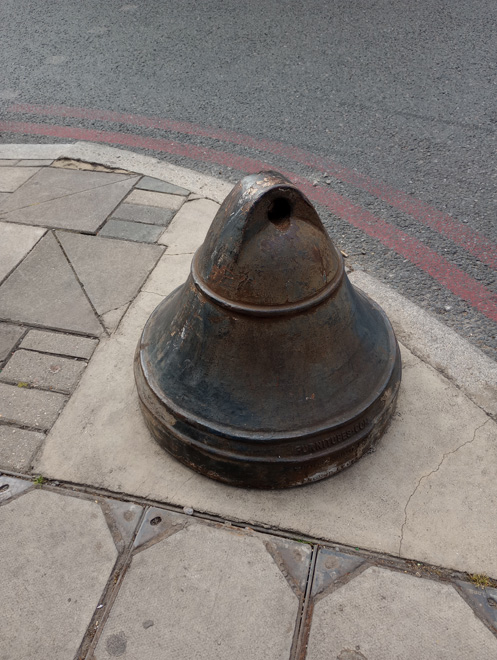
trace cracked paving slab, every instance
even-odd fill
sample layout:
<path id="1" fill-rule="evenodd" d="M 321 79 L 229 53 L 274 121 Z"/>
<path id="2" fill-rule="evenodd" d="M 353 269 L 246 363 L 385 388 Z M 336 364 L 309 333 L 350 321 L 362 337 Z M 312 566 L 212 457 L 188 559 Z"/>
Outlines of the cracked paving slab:
<path id="1" fill-rule="evenodd" d="M 366 455 L 355 465 L 330 479 L 301 488 L 268 492 L 231 488 L 208 479 L 188 469 L 164 452 L 150 436 L 139 409 L 133 374 L 133 359 L 137 342 L 146 320 L 168 290 L 164 281 L 160 294 L 141 293 L 130 307 L 114 336 L 101 342 L 81 380 L 79 387 L 48 436 L 41 455 L 37 459 L 36 470 L 48 477 L 89 484 L 217 514 L 232 519 L 269 525 L 328 540 L 394 554 L 398 551 L 405 506 L 421 477 L 436 468 L 445 453 L 451 452 L 472 437 L 476 428 L 488 419 L 464 394 L 436 371 L 403 349 L 403 360 L 406 365 L 396 414 L 374 453 Z M 463 530 L 466 517 L 473 515 L 464 502 L 466 484 L 464 480 L 453 485 L 460 490 L 461 506 L 432 512 L 432 518 L 425 523 L 433 528 L 433 535 L 422 534 L 416 547 L 402 546 L 408 557 L 423 555 L 424 560 L 452 567 L 456 551 L 447 546 L 456 540 L 460 559 L 456 564 L 463 570 L 497 575 L 496 538 L 490 526 L 480 538 L 480 547 L 472 554 L 467 551 L 468 539 L 462 531 L 455 540 L 451 529 Z M 497 482 L 487 478 L 485 485 L 492 497 L 497 496 Z"/>
<path id="2" fill-rule="evenodd" d="M 497 463 L 497 424 L 488 417 L 485 422 L 479 425 L 469 439 L 444 455 L 438 466 L 420 480 L 408 503 L 402 537 L 401 556 L 427 560 L 426 546 L 430 546 L 429 561 L 462 570 L 493 575 L 497 575 L 497 490 L 496 485 Z"/>

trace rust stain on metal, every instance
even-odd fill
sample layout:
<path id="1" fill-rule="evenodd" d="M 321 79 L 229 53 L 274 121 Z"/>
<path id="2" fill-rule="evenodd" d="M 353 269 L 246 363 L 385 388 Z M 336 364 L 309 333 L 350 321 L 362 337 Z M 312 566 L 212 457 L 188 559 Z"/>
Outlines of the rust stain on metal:
<path id="1" fill-rule="evenodd" d="M 315 482 L 345 469 L 376 445 L 393 415 L 401 377 L 400 355 L 394 333 L 384 312 L 364 294 L 352 286 L 345 273 L 341 254 L 336 250 L 311 203 L 294 185 L 277 173 L 267 172 L 243 178 L 220 207 L 203 244 L 195 254 L 189 279 L 161 303 L 146 323 L 135 358 L 135 376 L 142 410 L 150 430 L 161 446 L 183 463 L 209 477 L 238 487 L 281 488 Z"/>

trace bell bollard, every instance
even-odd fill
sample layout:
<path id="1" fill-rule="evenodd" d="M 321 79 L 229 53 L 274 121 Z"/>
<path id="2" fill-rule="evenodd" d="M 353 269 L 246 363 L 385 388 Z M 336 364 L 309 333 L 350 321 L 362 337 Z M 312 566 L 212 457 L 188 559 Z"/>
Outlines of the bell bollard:
<path id="1" fill-rule="evenodd" d="M 333 244 L 311 202 L 288 180 L 276 172 L 264 172 L 243 178 L 228 195 L 214 219 L 202 246 L 194 253 L 189 278 L 158 305 L 146 323 L 135 355 L 135 377 L 140 404 L 148 428 L 161 446 L 182 463 L 208 477 L 239 487 L 275 489 L 307 484 L 332 476 L 355 462 L 378 442 L 394 411 L 401 379 L 400 350 L 388 318 L 378 305 L 351 284 L 345 272 L 342 256 Z"/>

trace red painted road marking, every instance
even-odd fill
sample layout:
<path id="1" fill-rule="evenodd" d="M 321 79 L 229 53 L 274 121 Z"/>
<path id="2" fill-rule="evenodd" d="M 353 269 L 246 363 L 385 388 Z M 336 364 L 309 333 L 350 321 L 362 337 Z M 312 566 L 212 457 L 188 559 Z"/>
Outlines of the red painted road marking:
<path id="1" fill-rule="evenodd" d="M 312 201 L 322 204 L 334 213 L 406 258 L 444 286 L 493 321 L 497 323 L 497 303 L 495 294 L 417 239 L 400 230 L 337 194 L 327 188 L 311 185 L 309 181 L 294 175 L 290 172 L 283 172 L 302 188 Z M 83 140 L 130 146 L 179 155 L 209 163 L 232 166 L 241 171 L 250 172 L 257 172 L 268 167 L 266 163 L 208 148 L 202 148 L 169 140 L 71 127 L 6 121 L 0 123 L 0 131 L 49 136 L 60 138 Z"/>
<path id="2" fill-rule="evenodd" d="M 342 182 L 350 184 L 371 194 L 443 235 L 497 271 L 497 245 L 489 239 L 456 219 L 405 193 L 383 183 L 375 181 L 368 176 L 344 167 L 325 157 L 315 155 L 309 152 L 277 142 L 263 139 L 258 139 L 225 130 L 208 128 L 185 122 L 110 111 L 62 106 L 50 106 L 26 104 L 14 104 L 8 109 L 12 112 L 116 122 L 136 126 L 154 128 L 185 134 L 202 136 L 236 144 L 281 156 L 328 174 Z"/>

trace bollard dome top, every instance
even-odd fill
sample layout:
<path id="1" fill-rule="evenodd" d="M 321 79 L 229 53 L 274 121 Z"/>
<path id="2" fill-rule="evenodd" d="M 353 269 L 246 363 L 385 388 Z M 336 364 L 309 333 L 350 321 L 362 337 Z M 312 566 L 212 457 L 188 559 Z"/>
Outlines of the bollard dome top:
<path id="1" fill-rule="evenodd" d="M 306 308 L 319 303 L 337 287 L 343 275 L 343 264 L 341 256 L 334 246 L 312 204 L 288 179 L 275 172 L 263 172 L 244 178 L 235 186 L 218 211 L 204 243 L 196 254 L 192 266 L 192 274 L 197 287 L 214 302 L 238 311 L 263 315 L 281 314 Z"/>

